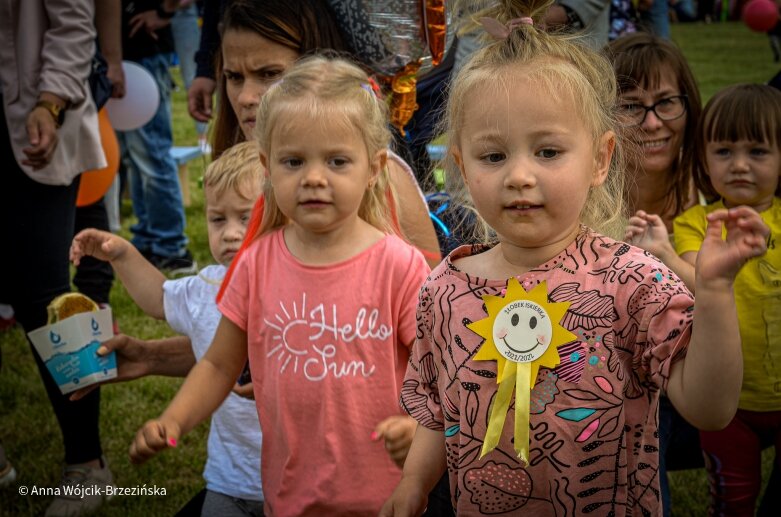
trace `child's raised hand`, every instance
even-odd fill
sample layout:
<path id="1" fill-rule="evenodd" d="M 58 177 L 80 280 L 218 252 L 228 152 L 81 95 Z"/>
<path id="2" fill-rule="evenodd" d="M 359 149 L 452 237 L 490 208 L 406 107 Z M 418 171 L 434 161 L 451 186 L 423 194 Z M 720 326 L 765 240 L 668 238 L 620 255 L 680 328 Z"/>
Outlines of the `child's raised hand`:
<path id="1" fill-rule="evenodd" d="M 755 210 L 745 205 L 734 208 L 717 210 L 707 215 L 708 224 L 704 240 L 697 256 L 695 267 L 698 287 L 702 282 L 727 281 L 731 285 L 738 272 L 749 259 L 763 255 L 767 249 L 767 238 L 770 230 Z M 726 240 L 722 240 L 722 225 L 726 226 Z"/>
<path id="2" fill-rule="evenodd" d="M 87 229 L 78 233 L 73 239 L 69 256 L 74 265 L 78 266 L 82 257 L 87 256 L 91 256 L 103 261 L 112 261 L 121 257 L 131 245 L 128 241 L 112 233 L 94 229 Z"/>
<path id="3" fill-rule="evenodd" d="M 639 247 L 649 252 L 664 262 L 669 257 L 670 253 L 675 253 L 670 242 L 668 233 L 664 223 L 658 215 L 654 214 L 649 214 L 639 209 L 629 220 L 624 239 L 628 243 Z"/>
<path id="4" fill-rule="evenodd" d="M 386 449 L 391 458 L 399 467 L 403 467 L 406 458 L 408 453 L 417 427 L 417 423 L 413 418 L 408 416 L 396 415 L 385 419 L 377 425 L 371 436 L 372 440 L 376 441 L 384 439 Z"/>
<path id="5" fill-rule="evenodd" d="M 141 464 L 161 451 L 170 447 L 176 447 L 181 432 L 180 427 L 175 423 L 161 420 L 148 420 L 137 433 L 135 438 L 129 449 L 130 458 L 132 463 L 137 464 Z"/>

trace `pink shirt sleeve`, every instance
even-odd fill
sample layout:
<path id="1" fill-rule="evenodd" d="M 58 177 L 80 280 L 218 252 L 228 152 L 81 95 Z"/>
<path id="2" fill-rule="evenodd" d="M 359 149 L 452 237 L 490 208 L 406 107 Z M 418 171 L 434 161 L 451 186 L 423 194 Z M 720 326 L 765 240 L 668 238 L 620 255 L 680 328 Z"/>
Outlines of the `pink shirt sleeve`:
<path id="1" fill-rule="evenodd" d="M 417 330 L 416 309 L 420 290 L 431 270 L 420 252 L 414 249 L 410 249 L 411 253 L 410 261 L 403 281 L 400 287 L 400 301 L 398 327 L 397 331 L 400 342 L 409 347 L 414 343 L 417 335 Z"/>
<path id="2" fill-rule="evenodd" d="M 241 255 L 221 301 L 218 306 L 221 313 L 232 322 L 246 332 L 247 332 L 250 297 L 249 293 L 250 277 L 250 264 L 255 263 L 259 246 L 250 246 Z"/>

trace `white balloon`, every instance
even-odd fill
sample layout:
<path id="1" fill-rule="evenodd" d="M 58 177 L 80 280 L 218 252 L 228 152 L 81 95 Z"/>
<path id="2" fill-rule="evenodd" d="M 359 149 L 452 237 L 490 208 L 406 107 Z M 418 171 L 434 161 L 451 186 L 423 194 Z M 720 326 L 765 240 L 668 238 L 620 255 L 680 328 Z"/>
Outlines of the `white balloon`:
<path id="1" fill-rule="evenodd" d="M 106 107 L 111 124 L 114 129 L 120 131 L 128 131 L 137 129 L 148 123 L 154 116 L 159 106 L 160 100 L 159 88 L 152 74 L 139 64 L 124 60 L 122 64 L 125 77 L 125 85 L 126 93 L 123 98 L 112 98 L 107 102 Z"/>

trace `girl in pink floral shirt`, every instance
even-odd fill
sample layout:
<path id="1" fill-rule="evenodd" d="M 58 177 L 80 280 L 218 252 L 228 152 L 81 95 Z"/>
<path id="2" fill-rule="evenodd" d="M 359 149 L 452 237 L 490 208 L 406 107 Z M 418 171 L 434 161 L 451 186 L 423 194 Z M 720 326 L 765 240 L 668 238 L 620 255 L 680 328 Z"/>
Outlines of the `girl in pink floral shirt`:
<path id="1" fill-rule="evenodd" d="M 659 396 L 663 389 L 683 416 L 700 428 L 715 429 L 725 426 L 735 413 L 740 389 L 742 360 L 732 284 L 745 260 L 764 253 L 767 229 L 755 212 L 742 208 L 713 212 L 697 267 L 697 304 L 683 283 L 652 255 L 589 229 L 618 235 L 623 229 L 621 148 L 614 121 L 616 85 L 611 65 L 604 57 L 571 40 L 544 32 L 538 23 L 550 0 L 506 0 L 475 17 L 493 39 L 461 70 L 452 85 L 446 113 L 450 164 L 448 179 L 461 179 L 476 210 L 486 224 L 486 245 L 462 246 L 431 273 L 421 292 L 418 308 L 418 333 L 401 395 L 403 406 L 419 423 L 398 488 L 384 506 L 381 516 L 417 515 L 426 506 L 426 494 L 447 467 L 454 506 L 458 515 L 660 515 L 657 420 Z M 728 228 L 726 240 L 720 239 L 723 224 Z"/>

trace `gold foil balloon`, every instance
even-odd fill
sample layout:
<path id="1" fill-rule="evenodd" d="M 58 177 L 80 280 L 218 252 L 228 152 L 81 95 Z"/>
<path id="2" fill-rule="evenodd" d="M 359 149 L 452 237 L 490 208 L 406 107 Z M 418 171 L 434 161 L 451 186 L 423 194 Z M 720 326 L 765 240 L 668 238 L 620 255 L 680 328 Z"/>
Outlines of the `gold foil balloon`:
<path id="1" fill-rule="evenodd" d="M 385 84 L 391 84 L 390 106 L 392 123 L 402 132 L 417 107 L 415 91 L 419 70 L 438 65 L 447 51 L 447 31 L 446 0 L 327 0 L 333 10 L 343 38 L 355 57 L 366 66 Z"/>

